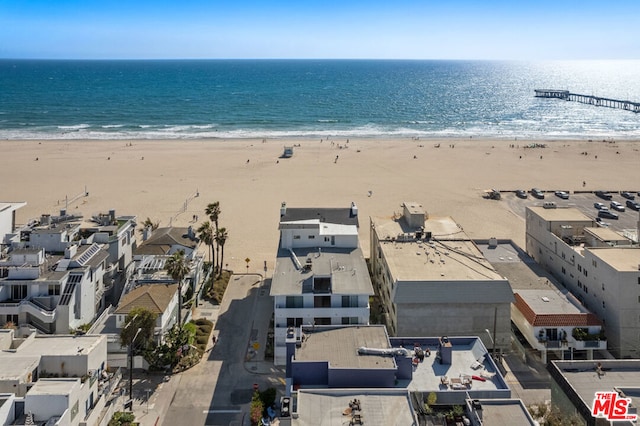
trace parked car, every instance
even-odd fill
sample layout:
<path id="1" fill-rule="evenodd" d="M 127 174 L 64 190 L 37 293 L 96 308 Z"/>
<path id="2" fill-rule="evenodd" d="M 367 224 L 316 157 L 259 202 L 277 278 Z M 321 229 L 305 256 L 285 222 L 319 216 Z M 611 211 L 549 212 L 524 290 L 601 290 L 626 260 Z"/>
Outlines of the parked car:
<path id="1" fill-rule="evenodd" d="M 544 199 L 545 197 L 544 192 L 541 190 L 537 188 L 532 188 L 531 191 L 532 196 L 538 199 Z"/>
<path id="2" fill-rule="evenodd" d="M 596 217 L 596 221 L 598 226 L 602 227 L 606 227 L 610 226 L 610 223 L 603 221 L 600 217 Z"/>
<path id="3" fill-rule="evenodd" d="M 621 191 L 621 196 L 629 200 L 633 200 L 635 199 L 635 195 L 632 193 L 627 191 L 623 191 L 622 193 Z"/>
<path id="4" fill-rule="evenodd" d="M 628 207 L 633 210 L 638 211 L 640 211 L 640 203 L 632 200 L 627 200 L 626 203 L 627 207 Z"/>
<path id="5" fill-rule="evenodd" d="M 598 213 L 598 217 L 603 218 L 618 220 L 618 215 L 608 210 L 599 210 Z"/>
<path id="6" fill-rule="evenodd" d="M 555 195 L 560 198 L 563 199 L 569 199 L 569 193 L 568 193 L 565 191 L 555 191 Z"/>
<path id="7" fill-rule="evenodd" d="M 610 204 L 610 207 L 615 210 L 622 212 L 626 211 L 625 210 L 625 206 L 620 203 L 616 201 L 612 201 Z"/>
<path id="8" fill-rule="evenodd" d="M 608 210 L 608 209 L 603 203 L 597 202 L 595 203 L 594 204 L 594 208 L 598 209 L 599 210 Z"/>
<path id="9" fill-rule="evenodd" d="M 526 199 L 528 196 L 525 190 L 519 189 L 520 190 L 516 190 L 515 193 L 518 198 Z"/>
<path id="10" fill-rule="evenodd" d="M 606 200 L 610 200 L 612 199 L 612 195 L 609 192 L 605 191 L 597 191 L 596 190 L 595 195 L 601 198 Z"/>

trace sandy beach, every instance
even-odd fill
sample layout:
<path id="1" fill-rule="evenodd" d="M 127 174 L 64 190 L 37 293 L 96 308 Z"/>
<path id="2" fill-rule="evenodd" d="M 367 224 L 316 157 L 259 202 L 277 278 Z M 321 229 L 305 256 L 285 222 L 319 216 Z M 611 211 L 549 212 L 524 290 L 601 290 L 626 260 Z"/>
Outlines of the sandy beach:
<path id="1" fill-rule="evenodd" d="M 251 258 L 250 271 L 261 271 L 265 260 L 272 271 L 278 240 L 279 207 L 284 200 L 291 207 L 348 207 L 353 200 L 359 208 L 361 245 L 366 255 L 369 251 L 369 216 L 393 216 L 403 201 L 419 201 L 431 216 L 452 216 L 472 238 L 511 238 L 524 245 L 524 219 L 509 210 L 507 202 L 483 200 L 482 191 L 491 187 L 503 191 L 536 187 L 546 190 L 640 190 L 640 144 L 632 141 L 556 141 L 421 139 L 295 140 L 214 140 L 2 141 L 2 156 L 0 201 L 27 201 L 27 206 L 17 211 L 17 223 L 23 223 L 44 213 L 57 214 L 69 199 L 69 212 L 86 216 L 114 208 L 121 215 L 136 215 L 140 224 L 147 216 L 163 225 L 196 226 L 205 219 L 204 207 L 211 202 L 219 200 L 221 207 L 220 225 L 227 228 L 230 237 L 225 248 L 225 263 L 234 270 L 246 271 L 244 258 Z M 293 158 L 279 158 L 285 145 L 295 145 Z M 199 216 L 199 223 L 193 223 L 194 214 Z M 90 195 L 75 198 L 86 190 Z M 546 144 L 545 148 L 527 146 Z"/>

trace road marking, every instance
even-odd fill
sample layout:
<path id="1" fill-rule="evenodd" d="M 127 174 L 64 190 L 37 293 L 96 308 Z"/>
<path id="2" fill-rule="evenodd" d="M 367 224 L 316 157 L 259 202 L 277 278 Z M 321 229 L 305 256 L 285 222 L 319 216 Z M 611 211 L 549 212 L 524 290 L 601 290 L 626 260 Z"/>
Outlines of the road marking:
<path id="1" fill-rule="evenodd" d="M 237 414 L 238 413 L 242 413 L 242 410 L 238 409 L 234 410 L 203 410 L 203 413 L 206 414 L 228 414 L 233 413 Z"/>

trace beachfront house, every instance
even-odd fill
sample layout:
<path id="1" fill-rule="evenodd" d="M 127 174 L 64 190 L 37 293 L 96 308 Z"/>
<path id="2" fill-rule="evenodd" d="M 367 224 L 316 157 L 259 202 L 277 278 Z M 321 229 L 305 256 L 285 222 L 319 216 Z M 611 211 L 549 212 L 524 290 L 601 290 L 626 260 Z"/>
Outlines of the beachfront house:
<path id="1" fill-rule="evenodd" d="M 69 215 L 62 209 L 59 216 L 42 215 L 40 219 L 21 229 L 19 242 L 13 242 L 6 255 L 0 262 L 0 321 L 4 324 L 34 328 L 44 333 L 66 333 L 83 325 L 91 323 L 106 306 L 106 294 L 117 280 L 121 264 L 125 268 L 131 257 L 131 248 L 134 244 L 133 231 L 135 224 L 134 218 L 116 218 L 113 210 L 109 215 L 109 223 L 97 226 L 82 224 L 80 215 Z"/>
<path id="2" fill-rule="evenodd" d="M 402 206 L 402 212 L 391 218 L 372 218 L 370 222 L 370 267 L 378 304 L 375 313 L 386 326 L 391 336 L 404 336 L 445 335 L 449 336 L 472 335 L 480 336 L 487 347 L 495 347 L 497 351 L 508 349 L 510 339 L 510 306 L 514 298 L 508 280 L 496 272 L 477 246 L 450 217 L 429 217 L 420 204 L 406 201 Z"/>
<path id="3" fill-rule="evenodd" d="M 526 251 L 539 264 L 548 271 L 579 300 L 583 306 L 598 317 L 606 331 L 607 349 L 617 357 L 624 358 L 640 358 L 640 248 L 632 243 L 630 239 L 610 229 L 598 227 L 594 220 L 575 208 L 547 208 L 534 206 L 526 208 Z"/>
<path id="4" fill-rule="evenodd" d="M 285 340 L 288 327 L 314 325 L 369 324 L 369 297 L 374 293 L 363 254 L 359 246 L 358 233 L 358 210 L 355 203 L 346 208 L 291 208 L 282 202 L 279 225 L 280 239 L 270 293 L 274 300 L 274 361 L 276 365 L 284 365 L 286 353 Z"/>

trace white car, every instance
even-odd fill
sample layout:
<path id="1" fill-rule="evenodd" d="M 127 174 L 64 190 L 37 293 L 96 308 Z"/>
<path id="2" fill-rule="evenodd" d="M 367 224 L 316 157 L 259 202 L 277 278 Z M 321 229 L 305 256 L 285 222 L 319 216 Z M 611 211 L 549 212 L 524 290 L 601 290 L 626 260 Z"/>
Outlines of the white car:
<path id="1" fill-rule="evenodd" d="M 610 207 L 615 210 L 622 212 L 626 211 L 625 210 L 625 206 L 620 203 L 616 201 L 612 201 L 610 204 Z"/>
<path id="2" fill-rule="evenodd" d="M 608 206 L 607 208 L 603 203 L 597 202 L 595 203 L 594 204 L 594 208 L 596 208 L 598 210 L 608 210 Z"/>
<path id="3" fill-rule="evenodd" d="M 560 198 L 563 199 L 569 199 L 569 193 L 568 193 L 565 191 L 555 191 L 555 195 Z"/>

